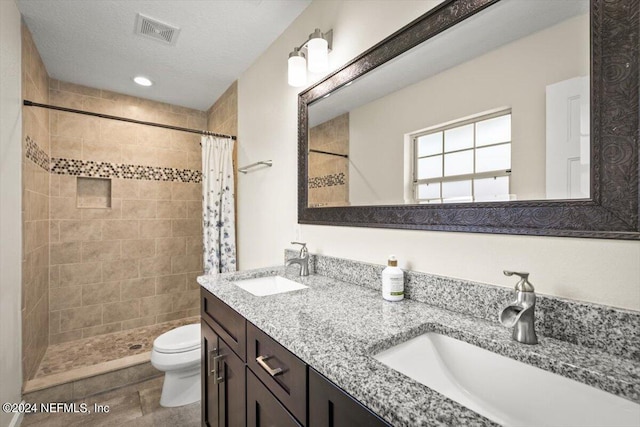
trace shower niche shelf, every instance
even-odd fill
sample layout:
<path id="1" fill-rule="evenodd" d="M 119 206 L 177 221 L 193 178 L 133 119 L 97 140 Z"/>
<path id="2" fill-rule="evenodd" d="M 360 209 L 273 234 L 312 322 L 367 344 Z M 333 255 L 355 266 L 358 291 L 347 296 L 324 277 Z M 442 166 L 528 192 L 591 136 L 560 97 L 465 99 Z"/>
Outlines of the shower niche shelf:
<path id="1" fill-rule="evenodd" d="M 112 183 L 110 178 L 77 177 L 76 183 L 77 185 L 77 208 L 111 208 Z"/>

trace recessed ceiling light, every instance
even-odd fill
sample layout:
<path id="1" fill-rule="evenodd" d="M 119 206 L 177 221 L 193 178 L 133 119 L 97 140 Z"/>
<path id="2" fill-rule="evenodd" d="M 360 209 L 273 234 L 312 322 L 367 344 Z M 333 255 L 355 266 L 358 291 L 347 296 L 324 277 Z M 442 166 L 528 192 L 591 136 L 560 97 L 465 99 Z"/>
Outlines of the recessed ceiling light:
<path id="1" fill-rule="evenodd" d="M 137 76 L 133 78 L 133 79 L 136 84 L 143 86 L 150 86 L 154 83 L 151 80 L 145 77 L 141 76 Z"/>

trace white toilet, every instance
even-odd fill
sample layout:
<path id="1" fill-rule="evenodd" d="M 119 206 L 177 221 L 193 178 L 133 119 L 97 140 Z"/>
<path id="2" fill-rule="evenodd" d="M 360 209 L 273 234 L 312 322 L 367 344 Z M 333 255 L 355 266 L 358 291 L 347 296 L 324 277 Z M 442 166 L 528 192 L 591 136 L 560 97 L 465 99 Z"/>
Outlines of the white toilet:
<path id="1" fill-rule="evenodd" d="M 179 327 L 164 333 L 154 340 L 151 356 L 151 363 L 156 369 L 166 372 L 160 401 L 160 405 L 164 407 L 173 407 L 185 405 L 199 401 L 201 397 L 201 381 L 200 374 L 201 348 L 200 325 L 199 323 Z"/>

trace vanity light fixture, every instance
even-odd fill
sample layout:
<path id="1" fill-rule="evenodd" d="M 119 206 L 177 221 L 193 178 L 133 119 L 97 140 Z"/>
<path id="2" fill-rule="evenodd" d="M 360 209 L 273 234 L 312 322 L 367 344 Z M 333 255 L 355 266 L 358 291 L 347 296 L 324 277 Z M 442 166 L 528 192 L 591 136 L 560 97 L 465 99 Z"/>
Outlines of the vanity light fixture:
<path id="1" fill-rule="evenodd" d="M 143 86 L 148 87 L 153 85 L 153 82 L 149 79 L 143 76 L 137 76 L 133 78 L 133 81 L 137 84 Z"/>
<path id="2" fill-rule="evenodd" d="M 333 30 L 323 33 L 317 27 L 315 30 L 303 44 L 298 47 L 294 47 L 293 51 L 289 54 L 288 65 L 288 85 L 295 87 L 300 87 L 307 84 L 307 71 L 314 73 L 322 73 L 327 71 L 329 67 L 328 58 L 328 54 L 332 48 L 332 40 Z"/>

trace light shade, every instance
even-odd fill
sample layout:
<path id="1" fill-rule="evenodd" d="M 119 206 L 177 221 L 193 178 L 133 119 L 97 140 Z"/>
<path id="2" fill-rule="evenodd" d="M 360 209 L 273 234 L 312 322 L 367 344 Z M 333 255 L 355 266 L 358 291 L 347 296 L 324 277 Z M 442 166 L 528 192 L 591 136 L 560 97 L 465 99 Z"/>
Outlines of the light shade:
<path id="1" fill-rule="evenodd" d="M 294 51 L 290 53 L 288 61 L 288 85 L 295 87 L 300 87 L 306 85 L 307 81 L 306 66 L 306 62 L 304 54 L 298 48 L 294 48 Z"/>
<path id="2" fill-rule="evenodd" d="M 328 60 L 328 41 L 321 37 L 310 38 L 307 44 L 308 62 L 308 68 L 310 72 L 317 73 L 322 73 L 327 71 L 329 67 Z"/>

